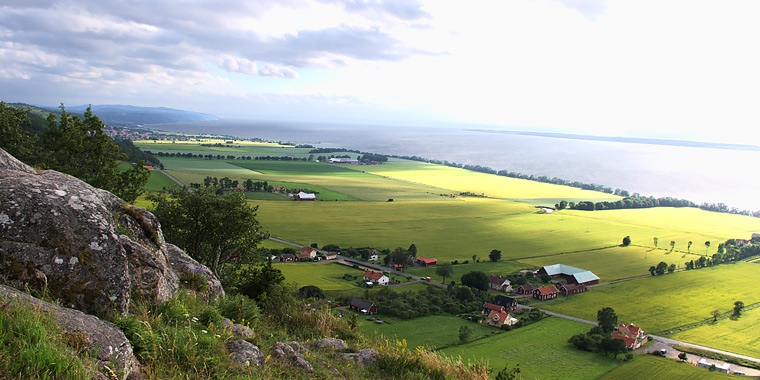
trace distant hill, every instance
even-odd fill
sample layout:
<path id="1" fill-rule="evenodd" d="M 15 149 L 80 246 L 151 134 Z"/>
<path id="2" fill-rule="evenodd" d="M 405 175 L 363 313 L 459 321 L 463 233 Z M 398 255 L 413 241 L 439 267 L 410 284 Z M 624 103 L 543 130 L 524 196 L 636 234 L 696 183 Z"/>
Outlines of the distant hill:
<path id="1" fill-rule="evenodd" d="M 162 107 L 141 107 L 126 105 L 92 105 L 92 111 L 101 120 L 107 124 L 131 126 L 148 124 L 182 123 L 219 120 L 216 116 L 208 114 Z M 80 105 L 78 106 L 66 106 L 66 111 L 75 114 L 81 114 L 87 109 L 88 105 Z"/>

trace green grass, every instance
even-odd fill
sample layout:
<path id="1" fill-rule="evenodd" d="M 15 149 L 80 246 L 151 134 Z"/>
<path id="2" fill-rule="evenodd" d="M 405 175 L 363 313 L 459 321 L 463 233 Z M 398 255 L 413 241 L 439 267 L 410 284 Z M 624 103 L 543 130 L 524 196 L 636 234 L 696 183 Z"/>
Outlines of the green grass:
<path id="1" fill-rule="evenodd" d="M 744 311 L 739 318 L 733 319 L 726 318 L 714 323 L 708 323 L 698 327 L 671 335 L 670 338 L 739 354 L 760 358 L 760 329 L 757 328 L 760 324 L 760 308 L 756 308 L 748 311 Z M 727 304 L 717 309 L 723 312 L 728 312 L 732 310 L 732 305 Z"/>
<path id="2" fill-rule="evenodd" d="M 379 314 L 376 317 L 390 323 L 380 324 L 367 320 L 365 316 L 359 316 L 361 329 L 369 334 L 376 333 L 382 335 L 387 339 L 406 340 L 408 346 L 412 348 L 420 346 L 434 348 L 456 344 L 460 341 L 458 335 L 460 326 L 468 326 L 471 330 L 471 339 L 477 339 L 500 331 L 496 328 L 468 321 L 458 317 L 452 316 L 434 315 L 406 320 L 396 319 Z"/>
<path id="3" fill-rule="evenodd" d="M 617 312 L 619 322 L 634 323 L 648 333 L 657 334 L 666 330 L 709 319 L 712 309 L 726 310 L 732 308 L 734 301 L 740 300 L 747 304 L 760 302 L 760 288 L 748 285 L 747 280 L 757 276 L 757 266 L 753 264 L 737 263 L 650 277 L 590 288 L 588 292 L 553 301 L 542 302 L 533 306 L 555 312 L 574 316 L 589 320 L 596 320 L 596 312 L 603 307 L 611 307 Z"/>
<path id="4" fill-rule="evenodd" d="M 146 190 L 151 191 L 160 191 L 166 188 L 180 188 L 177 184 L 164 174 L 157 170 L 151 170 L 149 179 L 145 186 Z"/>
<path id="5" fill-rule="evenodd" d="M 521 260 L 523 262 L 538 267 L 560 263 L 570 263 L 574 266 L 591 271 L 600 277 L 600 281 L 603 282 L 643 275 L 650 275 L 648 268 L 656 265 L 660 262 L 674 263 L 679 267 L 683 267 L 686 261 L 699 259 L 698 255 L 675 252 L 671 253 L 667 250 L 636 246 L 623 247 L 615 246 L 599 250 L 574 253 L 569 253 L 545 257 L 534 258 Z"/>
<path id="6" fill-rule="evenodd" d="M 296 283 L 298 287 L 309 285 L 319 286 L 323 291 L 346 290 L 357 290 L 361 291 L 361 287 L 357 284 L 355 279 L 351 281 L 343 279 L 344 274 L 350 274 L 361 278 L 364 272 L 360 270 L 347 266 L 335 263 L 327 263 L 322 262 L 318 263 L 275 263 L 274 267 L 280 270 L 285 277 L 287 282 L 291 282 Z"/>
<path id="7" fill-rule="evenodd" d="M 269 175 L 287 175 L 306 176 L 317 175 L 343 177 L 375 177 L 359 171 L 347 169 L 343 167 L 326 163 L 309 162 L 299 161 L 266 161 L 262 160 L 258 161 L 228 161 L 237 166 L 264 174 Z"/>
<path id="8" fill-rule="evenodd" d="M 466 344 L 445 349 L 440 352 L 470 360 L 487 360 L 492 368 L 499 371 L 506 365 L 513 367 L 519 363 L 522 379 L 595 379 L 619 365 L 617 361 L 604 356 L 578 350 L 566 342 L 572 335 L 588 331 L 588 325 L 554 317 L 550 317 L 540 322 Z"/>
<path id="9" fill-rule="evenodd" d="M 453 280 L 459 283 L 462 275 L 471 271 L 481 271 L 487 274 L 502 275 L 502 276 L 517 272 L 522 269 L 526 269 L 531 266 L 519 262 L 511 261 L 501 261 L 497 262 L 483 261 L 479 263 L 472 261 L 470 256 L 468 264 L 462 264 L 452 265 L 453 270 L 452 275 L 446 278 L 447 283 Z M 434 281 L 440 282 L 444 279 L 435 273 L 436 267 L 413 267 L 406 270 L 407 273 L 419 276 L 429 276 Z"/>
<path id="10" fill-rule="evenodd" d="M 736 378 L 736 376 L 715 372 L 686 363 L 682 363 L 672 359 L 658 357 L 651 355 L 637 355 L 633 360 L 614 369 L 603 376 L 598 380 L 639 379 L 664 380 L 700 380 L 727 379 Z"/>

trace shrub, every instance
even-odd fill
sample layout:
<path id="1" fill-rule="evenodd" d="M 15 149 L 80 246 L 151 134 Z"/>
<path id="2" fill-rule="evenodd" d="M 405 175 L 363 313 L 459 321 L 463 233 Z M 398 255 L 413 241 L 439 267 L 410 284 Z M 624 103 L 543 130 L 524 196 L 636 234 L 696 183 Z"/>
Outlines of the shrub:
<path id="1" fill-rule="evenodd" d="M 258 320 L 260 316 L 260 310 L 256 302 L 245 295 L 241 294 L 234 294 L 236 295 L 227 296 L 218 300 L 217 305 L 218 310 L 221 315 L 235 321 L 243 321 L 254 322 Z"/>
<path id="2" fill-rule="evenodd" d="M 180 287 L 198 292 L 205 292 L 208 288 L 208 282 L 207 277 L 200 273 L 190 272 L 183 272 L 179 278 L 179 283 Z"/>
<path id="3" fill-rule="evenodd" d="M 131 344 L 134 352 L 138 357 L 140 361 L 144 361 L 153 356 L 155 353 L 157 343 L 155 334 L 149 324 L 142 322 L 134 316 L 128 315 L 123 317 L 117 316 L 112 322 L 121 329 Z"/>

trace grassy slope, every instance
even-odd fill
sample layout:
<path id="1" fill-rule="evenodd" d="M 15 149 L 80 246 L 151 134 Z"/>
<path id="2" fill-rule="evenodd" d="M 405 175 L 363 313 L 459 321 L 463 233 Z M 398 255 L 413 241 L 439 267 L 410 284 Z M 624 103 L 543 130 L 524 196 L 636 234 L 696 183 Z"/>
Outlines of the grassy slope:
<path id="1" fill-rule="evenodd" d="M 701 380 L 724 379 L 736 378 L 735 376 L 711 371 L 690 364 L 677 362 L 671 359 L 656 357 L 652 355 L 642 355 L 635 358 L 631 361 L 609 372 L 600 378 L 600 380 L 635 379 L 666 380 Z"/>
<path id="2" fill-rule="evenodd" d="M 726 310 L 732 307 L 734 301 L 740 300 L 748 304 L 760 302 L 760 287 L 748 286 L 747 279 L 756 277 L 758 268 L 755 264 L 738 263 L 668 274 L 661 276 L 649 277 L 591 288 L 589 292 L 572 296 L 565 300 L 560 299 L 539 304 L 536 307 L 595 321 L 597 309 L 607 306 L 612 307 L 619 317 L 619 322 L 634 323 L 648 333 L 656 334 L 669 329 L 708 319 L 712 310 Z"/>
<path id="3" fill-rule="evenodd" d="M 520 365 L 522 379 L 584 379 L 594 379 L 616 367 L 620 363 L 604 356 L 575 349 L 567 341 L 572 335 L 588 331 L 588 325 L 563 319 L 549 317 L 543 321 L 521 328 L 470 343 L 445 349 L 440 352 L 472 360 L 488 360 L 491 367 L 498 370 L 508 365 L 512 368 L 516 363 Z"/>
<path id="4" fill-rule="evenodd" d="M 759 358 L 760 356 L 760 329 L 757 328 L 760 323 L 760 309 L 753 309 L 742 313 L 741 317 L 734 320 L 726 318 L 715 323 L 709 323 L 696 328 L 677 333 L 671 336 L 671 338 L 705 346 L 717 348 L 727 351 Z M 726 312 L 730 311 L 732 305 L 726 304 L 717 309 L 722 312 Z"/>

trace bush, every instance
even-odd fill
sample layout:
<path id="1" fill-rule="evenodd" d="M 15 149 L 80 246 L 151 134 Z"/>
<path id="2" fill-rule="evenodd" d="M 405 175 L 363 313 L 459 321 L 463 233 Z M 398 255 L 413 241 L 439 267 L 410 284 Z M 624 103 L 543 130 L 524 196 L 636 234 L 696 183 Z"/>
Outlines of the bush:
<path id="1" fill-rule="evenodd" d="M 256 302 L 245 295 L 241 294 L 236 294 L 222 298 L 217 301 L 217 307 L 221 315 L 237 322 L 244 321 L 254 322 L 258 320 L 260 316 L 260 310 Z"/>
<path id="2" fill-rule="evenodd" d="M 184 272 L 180 274 L 179 280 L 179 284 L 181 288 L 192 290 L 198 292 L 205 292 L 208 288 L 208 282 L 207 277 L 200 273 L 188 272 Z"/>
<path id="3" fill-rule="evenodd" d="M 116 317 L 113 322 L 124 334 L 132 346 L 134 352 L 140 361 L 145 361 L 154 355 L 157 346 L 157 342 L 155 334 L 149 324 L 141 322 L 139 319 L 132 315 L 128 315 L 123 317 Z"/>

